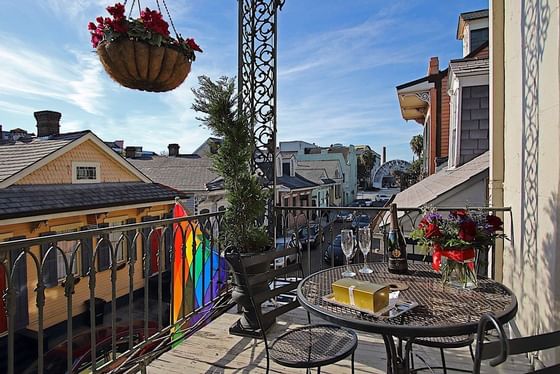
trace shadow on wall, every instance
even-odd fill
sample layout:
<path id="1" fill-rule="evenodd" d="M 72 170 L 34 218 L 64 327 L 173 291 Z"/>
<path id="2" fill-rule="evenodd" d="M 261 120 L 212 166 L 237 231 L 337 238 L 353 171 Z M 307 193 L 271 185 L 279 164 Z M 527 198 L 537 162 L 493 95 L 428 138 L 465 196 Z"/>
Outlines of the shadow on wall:
<path id="1" fill-rule="evenodd" d="M 538 332 L 541 312 L 535 291 L 539 288 L 538 276 L 540 264 L 538 260 L 540 247 L 538 241 L 539 205 L 539 186 L 538 173 L 539 151 L 539 92 L 540 64 L 542 60 L 550 18 L 550 8 L 545 0 L 522 0 L 521 7 L 522 69 L 522 88 L 523 92 L 521 162 L 522 166 L 521 207 L 520 221 L 522 225 L 518 244 L 519 248 L 513 252 L 516 275 L 512 280 L 514 285 L 520 283 L 515 289 L 519 294 L 520 310 L 518 321 L 524 332 L 530 334 Z"/>

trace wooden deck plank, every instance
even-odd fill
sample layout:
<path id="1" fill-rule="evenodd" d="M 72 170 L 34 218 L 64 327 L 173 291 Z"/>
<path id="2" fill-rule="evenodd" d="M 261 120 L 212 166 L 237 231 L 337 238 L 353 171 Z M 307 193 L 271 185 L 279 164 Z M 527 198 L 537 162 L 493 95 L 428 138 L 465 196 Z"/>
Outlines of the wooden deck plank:
<path id="1" fill-rule="evenodd" d="M 228 328 L 240 317 L 232 311 L 226 313 L 200 330 L 176 348 L 165 353 L 150 364 L 147 370 L 149 374 L 168 374 L 189 373 L 212 374 L 266 373 L 266 359 L 263 341 L 229 335 Z M 386 373 L 386 353 L 383 341 L 379 335 L 359 333 L 359 343 L 355 358 L 356 373 L 373 374 Z M 270 341 L 285 331 L 307 323 L 307 315 L 301 307 L 280 317 L 267 335 Z M 483 366 L 483 373 L 523 373 L 529 371 L 530 367 L 527 358 L 517 355 L 498 368 L 492 368 L 487 365 Z M 472 364 L 468 348 L 447 350 L 445 355 L 448 366 L 471 370 Z M 414 345 L 414 354 L 421 357 L 432 367 L 441 365 L 439 350 Z M 349 359 L 322 368 L 321 372 L 328 374 L 350 373 L 350 360 Z M 271 362 L 270 373 L 281 374 L 302 373 L 302 369 L 292 369 L 279 366 Z M 415 362 L 417 367 L 425 365 L 416 357 Z M 324 322 L 312 317 L 312 323 Z"/>

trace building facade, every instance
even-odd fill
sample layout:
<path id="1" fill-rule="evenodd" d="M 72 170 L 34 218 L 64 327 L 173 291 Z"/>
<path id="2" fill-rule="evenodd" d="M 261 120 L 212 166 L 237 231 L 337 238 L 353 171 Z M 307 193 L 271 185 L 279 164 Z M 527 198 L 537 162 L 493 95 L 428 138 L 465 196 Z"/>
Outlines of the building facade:
<path id="1" fill-rule="evenodd" d="M 44 111 L 35 113 L 39 136 L 21 141 L 11 141 L 0 146 L 0 240 L 4 241 L 79 231 L 95 228 L 126 224 L 168 217 L 176 197 L 183 197 L 179 191 L 153 182 L 89 131 L 61 134 L 59 130 L 60 113 Z M 49 250 L 48 246 L 30 248 L 30 252 L 43 263 L 43 279 L 47 288 L 45 292 L 44 328 L 48 329 L 66 320 L 66 303 L 64 283 L 66 272 L 65 263 L 69 261 L 76 281 L 75 292 L 72 298 L 72 315 L 77 315 L 86 311 L 84 302 L 90 298 L 87 278 L 94 251 L 96 251 L 96 297 L 111 300 L 110 242 L 114 249 L 119 268 L 116 281 L 117 298 L 129 293 L 129 275 L 125 265 L 131 256 L 140 260 L 146 252 L 158 248 L 138 237 L 137 243 L 125 240 L 118 246 L 119 237 L 110 236 L 105 238 L 92 237 L 83 241 L 73 263 L 70 261 L 78 241 L 55 243 L 59 250 Z M 38 313 L 35 290 L 38 284 L 36 265 L 28 255 L 15 262 L 19 253 L 14 252 L 2 261 L 15 267 L 17 295 L 16 328 L 38 331 Z M 134 289 L 143 287 L 145 277 L 142 261 L 137 261 L 133 283 Z M 6 332 L 6 320 L 4 311 L 0 310 L 0 336 Z M 5 289 L 5 268 L 0 265 L 0 293 Z"/>
<path id="2" fill-rule="evenodd" d="M 503 282 L 512 289 L 517 298 L 519 307 L 515 322 L 521 336 L 560 330 L 560 233 L 560 207 L 560 69 L 560 3 L 556 0 L 529 0 L 519 1 L 491 0 L 490 52 L 491 100 L 491 135 L 490 198 L 493 206 L 511 207 L 513 214 L 505 216 L 505 231 L 510 240 L 505 242 L 502 256 L 498 257 Z M 560 363 L 560 348 L 543 352 L 536 352 L 530 356 L 535 362 Z"/>

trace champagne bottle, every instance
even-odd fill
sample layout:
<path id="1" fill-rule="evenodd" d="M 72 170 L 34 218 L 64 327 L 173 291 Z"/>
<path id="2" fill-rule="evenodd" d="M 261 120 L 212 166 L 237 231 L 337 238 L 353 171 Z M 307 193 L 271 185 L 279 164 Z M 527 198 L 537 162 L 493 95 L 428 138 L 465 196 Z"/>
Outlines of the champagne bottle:
<path id="1" fill-rule="evenodd" d="M 406 274 L 408 271 L 407 261 L 406 244 L 404 237 L 398 226 L 397 206 L 394 202 L 390 207 L 390 229 L 388 235 L 388 270 L 390 273 L 401 274 Z"/>

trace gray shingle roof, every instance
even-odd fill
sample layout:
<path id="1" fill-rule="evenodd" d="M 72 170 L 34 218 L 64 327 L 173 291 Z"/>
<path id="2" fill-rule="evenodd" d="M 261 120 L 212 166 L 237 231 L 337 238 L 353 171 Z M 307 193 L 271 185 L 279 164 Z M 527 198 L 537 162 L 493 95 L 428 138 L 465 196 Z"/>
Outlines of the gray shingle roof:
<path id="1" fill-rule="evenodd" d="M 143 173 L 155 182 L 163 184 L 184 192 L 206 191 L 206 184 L 212 181 L 219 175 L 211 170 L 212 164 L 212 160 L 206 157 L 194 158 L 173 157 L 161 156 L 154 156 L 150 158 L 140 159 L 126 159 Z"/>
<path id="2" fill-rule="evenodd" d="M 19 141 L 12 143 L 4 144 L 0 145 L 0 182 L 5 180 L 15 174 L 28 167 L 61 148 L 87 134 L 90 131 L 84 131 L 80 132 L 63 134 L 56 136 L 52 136 L 48 138 L 34 138 L 25 142 Z"/>
<path id="3" fill-rule="evenodd" d="M 474 11 L 466 12 L 460 14 L 460 18 L 461 18 L 466 21 L 475 19 L 486 18 L 489 16 L 489 10 L 487 9 L 481 9 L 483 10 L 478 10 Z"/>
<path id="4" fill-rule="evenodd" d="M 183 198 L 187 196 L 169 187 L 154 183 L 132 182 L 127 183 L 71 184 L 47 185 L 14 185 L 0 190 L 0 220 L 5 219 L 73 211 L 152 202 L 169 201 L 177 197 Z"/>
<path id="5" fill-rule="evenodd" d="M 393 202 L 402 207 L 419 207 L 428 204 L 438 197 L 476 176 L 489 168 L 489 151 L 455 169 L 443 170 L 431 175 L 396 195 Z"/>
<path id="6" fill-rule="evenodd" d="M 295 189 L 310 188 L 318 186 L 318 184 L 308 180 L 300 175 L 296 173 L 295 176 L 283 176 L 277 178 L 277 185 L 282 185 L 290 189 Z"/>
<path id="7" fill-rule="evenodd" d="M 481 71 L 485 71 L 489 69 L 489 58 L 467 58 L 465 59 L 450 60 L 450 67 L 452 71 L 456 74 L 468 73 L 472 72 Z"/>

